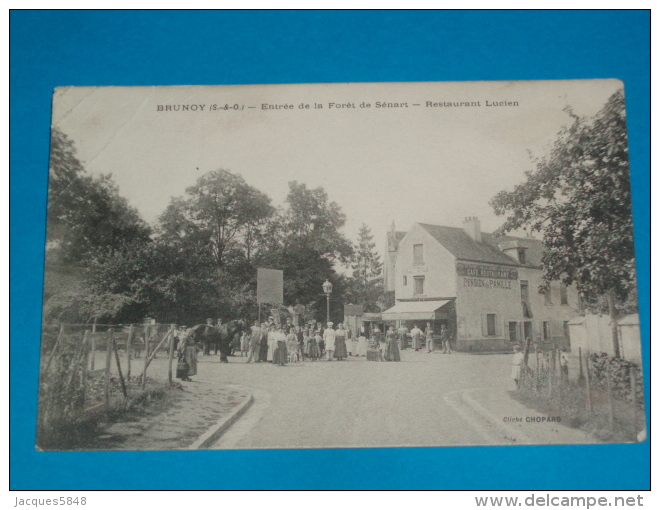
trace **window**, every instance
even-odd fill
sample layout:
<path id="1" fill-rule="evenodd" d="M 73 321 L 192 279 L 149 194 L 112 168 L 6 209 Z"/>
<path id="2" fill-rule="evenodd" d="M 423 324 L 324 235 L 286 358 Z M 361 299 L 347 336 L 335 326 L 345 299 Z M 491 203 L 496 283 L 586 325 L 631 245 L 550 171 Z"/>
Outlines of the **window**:
<path id="1" fill-rule="evenodd" d="M 544 296 L 544 304 L 547 305 L 552 305 L 551 288 L 548 284 L 548 288 L 543 292 Z"/>
<path id="2" fill-rule="evenodd" d="M 561 305 L 568 305 L 567 286 L 562 281 L 560 284 L 560 301 Z"/>
<path id="3" fill-rule="evenodd" d="M 403 285 L 406 286 L 407 286 L 407 276 L 403 276 Z"/>
<path id="4" fill-rule="evenodd" d="M 518 249 L 518 258 L 520 263 L 522 264 L 526 264 L 526 254 L 525 249 Z"/>
<path id="5" fill-rule="evenodd" d="M 415 277 L 414 278 L 414 295 L 420 295 L 424 294 L 424 282 L 425 278 L 423 276 L 419 277 L 417 276 Z"/>
<path id="6" fill-rule="evenodd" d="M 521 299 L 523 311 L 523 317 L 528 318 L 532 318 L 532 313 L 529 301 L 529 286 L 528 281 L 522 280 L 520 281 L 521 295 Z"/>
<path id="7" fill-rule="evenodd" d="M 496 336 L 496 314 L 487 314 L 486 317 L 487 333 L 486 331 L 487 336 Z"/>
<path id="8" fill-rule="evenodd" d="M 509 338 L 511 342 L 517 342 L 518 340 L 518 323 L 516 322 L 509 322 Z"/>
<path id="9" fill-rule="evenodd" d="M 544 341 L 548 341 L 550 340 L 549 327 L 549 322 L 547 321 L 543 321 L 543 339 Z"/>
<path id="10" fill-rule="evenodd" d="M 423 250 L 423 244 L 415 244 L 413 247 L 413 264 L 416 265 L 423 265 L 424 263 Z"/>

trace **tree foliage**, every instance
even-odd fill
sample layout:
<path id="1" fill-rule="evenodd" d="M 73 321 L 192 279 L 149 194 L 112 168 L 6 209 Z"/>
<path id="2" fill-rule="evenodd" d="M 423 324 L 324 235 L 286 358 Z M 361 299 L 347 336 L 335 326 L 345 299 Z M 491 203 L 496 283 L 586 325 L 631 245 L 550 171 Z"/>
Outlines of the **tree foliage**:
<path id="1" fill-rule="evenodd" d="M 72 141 L 55 127 L 52 132 L 50 164 L 49 168 L 48 217 L 47 239 L 51 247 L 49 255 L 51 260 L 59 262 L 86 265 L 90 257 L 100 251 L 113 251 L 128 243 L 149 240 L 150 229 L 140 216 L 136 209 L 130 206 L 125 198 L 120 195 L 111 175 L 89 176 L 76 156 L 76 150 Z"/>
<path id="2" fill-rule="evenodd" d="M 241 176 L 225 170 L 217 170 L 203 175 L 181 196 L 173 197 L 159 218 L 153 233 L 120 195 L 110 176 L 95 178 L 86 175 L 72 142 L 61 132 L 53 130 L 49 216 L 49 237 L 65 255 L 59 261 L 70 267 L 74 262 L 84 267 L 84 283 L 80 288 L 49 297 L 46 318 L 74 322 L 88 322 L 94 319 L 119 322 L 138 322 L 148 315 L 160 321 L 191 324 L 204 321 L 208 317 L 228 319 L 239 316 L 256 316 L 256 275 L 258 267 L 283 269 L 285 277 L 284 297 L 286 306 L 302 305 L 319 320 L 325 319 L 326 307 L 321 285 L 327 278 L 335 285 L 331 300 L 332 315 L 336 320 L 342 316 L 344 297 L 353 286 L 352 279 L 338 273 L 338 267 L 352 260 L 353 248 L 341 231 L 346 219 L 338 204 L 330 200 L 323 188 L 310 189 L 304 184 L 292 181 L 283 207 L 275 209 L 267 195 L 246 182 Z"/>
<path id="3" fill-rule="evenodd" d="M 312 250 L 331 261 L 345 262 L 349 261 L 352 254 L 351 244 L 341 232 L 347 218 L 336 202 L 329 202 L 327 194 L 323 188 L 308 189 L 305 184 L 292 181 L 289 185 L 289 192 L 286 199 L 287 207 L 283 219 L 283 226 L 286 232 L 285 243 L 292 249 Z"/>
<path id="4" fill-rule="evenodd" d="M 160 219 L 160 229 L 162 238 L 173 244 L 180 244 L 186 249 L 213 262 L 218 267 L 224 267 L 227 252 L 241 244 L 247 247 L 248 259 L 256 231 L 274 212 L 268 196 L 246 183 L 242 177 L 223 170 L 206 173 L 199 178 L 194 186 L 187 188 L 185 197 L 173 198 Z"/>
<path id="5" fill-rule="evenodd" d="M 322 188 L 308 189 L 305 184 L 292 181 L 289 185 L 289 189 L 284 208 L 280 208 L 274 216 L 259 231 L 256 237 L 258 247 L 255 251 L 253 260 L 254 266 L 282 269 L 284 273 L 284 301 L 287 306 L 303 305 L 309 309 L 316 310 L 317 320 L 325 320 L 325 299 L 322 295 L 322 284 L 328 278 L 334 287 L 331 305 L 333 317 L 338 318 L 343 312 L 340 307 L 347 284 L 337 271 L 337 266 L 350 259 L 352 252 L 351 244 L 341 231 L 346 219 L 338 204 L 329 201 L 327 193 Z"/>
<path id="6" fill-rule="evenodd" d="M 373 241 L 373 236 L 370 229 L 366 224 L 362 224 L 358 233 L 358 240 L 354 252 L 353 262 L 351 266 L 352 270 L 352 282 L 350 296 L 351 301 L 355 303 L 363 304 L 365 312 L 380 312 L 383 305 L 383 295 L 382 264 L 380 260 L 380 256 L 375 250 L 375 244 Z"/>
<path id="7" fill-rule="evenodd" d="M 603 109 L 591 119 L 580 117 L 567 109 L 574 122 L 562 130 L 547 156 L 535 160 L 535 170 L 526 173 L 526 180 L 511 191 L 501 191 L 490 202 L 497 215 L 506 215 L 506 220 L 496 233 L 502 234 L 521 228 L 542 232 L 545 251 L 542 262 L 545 281 L 560 280 L 567 284 L 576 284 L 584 294 L 596 296 L 611 293 L 623 302 L 635 287 L 635 264 L 625 109 L 622 90 L 610 97 Z"/>

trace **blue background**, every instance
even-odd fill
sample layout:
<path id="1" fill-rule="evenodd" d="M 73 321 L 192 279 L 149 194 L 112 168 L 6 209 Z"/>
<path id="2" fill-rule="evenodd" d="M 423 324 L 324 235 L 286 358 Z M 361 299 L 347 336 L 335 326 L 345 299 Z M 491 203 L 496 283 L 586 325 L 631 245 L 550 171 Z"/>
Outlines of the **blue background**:
<path id="1" fill-rule="evenodd" d="M 11 94 L 11 218 L 11 316 L 10 488 L 15 489 L 278 489 L 283 488 L 458 489 L 644 489 L 650 486 L 649 442 L 634 445 L 313 450 L 298 451 L 38 453 L 34 450 L 43 272 L 49 132 L 52 89 L 61 85 L 134 85 L 491 80 L 618 78 L 625 82 L 628 112 L 635 226 L 648 410 L 650 286 L 650 13 L 643 11 L 340 12 L 233 12 L 13 11 L 10 16 Z"/>

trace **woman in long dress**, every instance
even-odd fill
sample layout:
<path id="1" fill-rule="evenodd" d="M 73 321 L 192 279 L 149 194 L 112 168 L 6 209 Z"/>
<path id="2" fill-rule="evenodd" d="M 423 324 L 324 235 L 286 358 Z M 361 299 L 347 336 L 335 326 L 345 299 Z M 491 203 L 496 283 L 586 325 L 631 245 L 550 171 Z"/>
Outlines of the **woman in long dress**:
<path id="1" fill-rule="evenodd" d="M 387 341 L 387 345 L 385 355 L 385 359 L 389 361 L 400 361 L 400 354 L 398 344 L 398 336 L 393 326 L 392 325 L 389 329 L 386 337 Z"/>
<path id="2" fill-rule="evenodd" d="M 299 355 L 298 338 L 295 330 L 292 327 L 287 337 L 287 346 L 289 362 L 292 363 L 299 361 Z"/>
<path id="3" fill-rule="evenodd" d="M 368 333 L 366 328 L 363 324 L 356 333 L 357 337 L 357 340 L 354 354 L 359 357 L 360 356 L 367 357 L 367 339 Z"/>
<path id="4" fill-rule="evenodd" d="M 521 351 L 519 345 L 514 345 L 514 353 L 512 361 L 512 366 L 511 377 L 514 381 L 517 389 L 520 387 L 521 373 L 521 367 L 523 363 L 524 359 L 524 355 Z"/>
<path id="5" fill-rule="evenodd" d="M 259 351 L 258 360 L 261 362 L 267 362 L 268 358 L 268 326 L 266 323 L 262 323 L 261 330 L 261 338 L 259 341 Z"/>
<path id="6" fill-rule="evenodd" d="M 240 344 L 240 354 L 242 358 L 245 354 L 245 356 L 249 356 L 249 340 L 250 338 L 247 332 L 244 332 L 241 337 Z"/>
<path id="7" fill-rule="evenodd" d="M 372 337 L 374 341 L 378 350 L 379 361 L 385 361 L 384 357 L 387 346 L 387 342 L 382 333 L 377 325 L 374 325 L 372 332 Z"/>
<path id="8" fill-rule="evenodd" d="M 314 332 L 310 329 L 308 333 L 309 339 L 307 346 L 307 354 L 308 358 L 315 362 L 318 359 L 320 355 L 318 343 L 321 338 L 320 334 Z"/>
<path id="9" fill-rule="evenodd" d="M 275 336 L 277 332 L 275 326 L 270 326 L 268 333 L 268 345 L 267 362 L 273 362 L 274 358 L 273 359 L 275 348 L 276 350 L 277 342 Z"/>
<path id="10" fill-rule="evenodd" d="M 283 366 L 288 362 L 287 341 L 287 337 L 282 328 L 278 328 L 274 335 L 274 339 L 276 343 L 273 354 L 273 363 L 278 365 Z"/>
<path id="11" fill-rule="evenodd" d="M 325 354 L 326 349 L 323 331 L 321 326 L 319 323 L 318 329 L 316 334 L 321 338 L 319 340 L 317 337 L 317 342 L 319 350 L 319 358 L 322 358 Z"/>
<path id="12" fill-rule="evenodd" d="M 335 332 L 335 344 L 334 357 L 339 360 L 343 360 L 347 358 L 346 335 L 346 331 L 344 328 L 343 323 L 340 323 L 337 330 Z"/>
<path id="13" fill-rule="evenodd" d="M 189 377 L 197 374 L 197 347 L 192 334 L 186 334 L 179 342 L 180 351 L 184 358 L 188 366 L 188 372 L 186 377 L 181 380 L 190 381 Z"/>

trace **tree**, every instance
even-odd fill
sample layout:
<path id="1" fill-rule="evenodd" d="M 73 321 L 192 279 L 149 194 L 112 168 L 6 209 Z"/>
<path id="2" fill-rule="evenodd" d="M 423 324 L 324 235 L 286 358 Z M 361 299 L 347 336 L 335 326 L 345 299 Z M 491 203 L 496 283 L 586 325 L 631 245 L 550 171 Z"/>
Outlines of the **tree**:
<path id="1" fill-rule="evenodd" d="M 308 189 L 305 184 L 292 181 L 289 185 L 289 192 L 286 199 L 288 207 L 284 216 L 284 227 L 286 231 L 286 240 L 289 245 L 295 248 L 312 249 L 332 262 L 348 262 L 352 254 L 351 244 L 341 232 L 347 218 L 336 202 L 328 202 L 328 196 L 323 188 Z"/>
<path id="2" fill-rule="evenodd" d="M 111 319 L 122 322 L 141 321 L 145 315 L 156 317 L 159 322 L 191 324 L 202 323 L 209 317 L 218 318 L 243 317 L 252 312 L 254 293 L 246 283 L 229 272 L 210 264 L 200 264 L 195 257 L 191 257 L 177 245 L 165 242 L 162 238 L 137 246 L 129 246 L 106 257 L 96 259 L 89 271 L 88 284 L 93 294 L 100 296 L 122 296 L 125 307 L 119 310 Z"/>
<path id="3" fill-rule="evenodd" d="M 362 224 L 359 230 L 358 237 L 358 242 L 355 248 L 355 252 L 352 267 L 352 281 L 351 298 L 354 302 L 364 304 L 364 312 L 376 312 L 380 311 L 383 299 L 382 264 L 379 256 L 375 249 L 375 244 L 373 241 L 373 236 L 370 229 L 366 224 Z"/>
<path id="4" fill-rule="evenodd" d="M 141 218 L 136 209 L 130 206 L 125 198 L 121 197 L 111 175 L 102 175 L 96 178 L 86 174 L 84 167 L 77 157 L 74 143 L 63 133 L 54 127 L 51 138 L 51 152 L 49 169 L 48 214 L 47 240 L 50 242 L 49 259 L 64 263 L 85 265 L 93 255 L 100 251 L 116 250 L 125 244 L 137 241 L 147 242 L 150 234 L 150 228 Z"/>
<path id="5" fill-rule="evenodd" d="M 542 232 L 545 249 L 542 261 L 545 284 L 558 279 L 569 285 L 575 283 L 582 294 L 606 297 L 612 322 L 612 333 L 615 355 L 619 356 L 619 349 L 616 318 L 616 300 L 625 301 L 636 286 L 625 106 L 622 90 L 610 96 L 603 109 L 591 119 L 580 117 L 567 109 L 574 122 L 570 127 L 562 129 L 548 155 L 535 160 L 536 169 L 526 173 L 526 181 L 510 191 L 501 191 L 490 202 L 497 215 L 507 215 L 505 222 L 496 233 L 500 234 L 521 228 Z"/>
<path id="6" fill-rule="evenodd" d="M 162 236 L 166 241 L 184 245 L 199 256 L 206 257 L 218 267 L 224 267 L 226 252 L 242 243 L 246 246 L 250 258 L 255 230 L 275 212 L 268 196 L 246 183 L 242 177 L 224 170 L 210 172 L 199 178 L 194 186 L 187 188 L 185 198 L 174 198 L 160 218 L 160 230 Z"/>
<path id="7" fill-rule="evenodd" d="M 325 320 L 325 299 L 322 295 L 322 285 L 326 278 L 330 280 L 334 287 L 331 300 L 331 312 L 334 318 L 343 314 L 342 303 L 348 283 L 335 269 L 335 265 L 350 260 L 352 253 L 351 244 L 341 231 L 346 219 L 337 203 L 329 201 L 328 196 L 323 188 L 308 189 L 305 184 L 294 181 L 289 183 L 289 192 L 286 199 L 286 207 L 278 211 L 259 232 L 258 237 L 259 248 L 255 253 L 254 262 L 256 266 L 282 269 L 284 273 L 284 299 L 286 306 L 303 305 L 310 309 L 316 310 L 318 320 Z"/>

